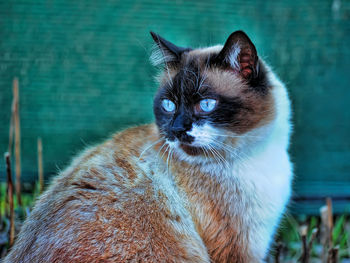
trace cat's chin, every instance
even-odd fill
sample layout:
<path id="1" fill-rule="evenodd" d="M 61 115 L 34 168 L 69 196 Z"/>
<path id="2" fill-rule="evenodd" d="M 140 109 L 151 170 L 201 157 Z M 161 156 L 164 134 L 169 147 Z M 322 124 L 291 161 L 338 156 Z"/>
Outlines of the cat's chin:
<path id="1" fill-rule="evenodd" d="M 202 149 L 198 147 L 191 146 L 186 144 L 181 143 L 180 146 L 181 149 L 187 154 L 191 156 L 197 156 L 201 154 L 202 154 Z"/>

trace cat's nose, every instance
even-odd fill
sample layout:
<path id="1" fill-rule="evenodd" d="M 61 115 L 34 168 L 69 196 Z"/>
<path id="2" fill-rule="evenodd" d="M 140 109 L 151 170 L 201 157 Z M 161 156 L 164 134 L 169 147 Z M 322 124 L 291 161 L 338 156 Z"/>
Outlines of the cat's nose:
<path id="1" fill-rule="evenodd" d="M 181 112 L 175 118 L 172 123 L 170 129 L 171 134 L 177 138 L 182 142 L 191 143 L 193 140 L 192 136 L 190 136 L 186 133 L 192 128 L 192 124 L 190 120 L 186 115 Z"/>
<path id="2" fill-rule="evenodd" d="M 184 116 L 184 114 L 178 114 L 180 115 L 176 116 L 171 126 L 171 131 L 175 133 L 183 133 L 190 130 L 192 125 L 189 119 Z"/>
<path id="3" fill-rule="evenodd" d="M 186 133 L 191 129 L 187 127 L 186 127 L 182 124 L 180 125 L 173 125 L 170 130 L 172 135 L 176 137 L 176 138 L 182 142 L 189 143 L 191 143 L 192 142 L 194 138 Z"/>
<path id="4" fill-rule="evenodd" d="M 184 139 L 187 134 L 187 129 L 186 129 L 182 126 L 183 127 L 179 126 L 175 127 L 173 126 L 170 131 L 171 131 L 171 134 L 180 140 L 180 141 Z"/>
<path id="5" fill-rule="evenodd" d="M 181 126 L 179 125 L 177 126 L 172 126 L 171 129 L 172 132 L 177 134 L 180 133 L 184 133 L 189 129 L 185 128 L 182 124 Z"/>

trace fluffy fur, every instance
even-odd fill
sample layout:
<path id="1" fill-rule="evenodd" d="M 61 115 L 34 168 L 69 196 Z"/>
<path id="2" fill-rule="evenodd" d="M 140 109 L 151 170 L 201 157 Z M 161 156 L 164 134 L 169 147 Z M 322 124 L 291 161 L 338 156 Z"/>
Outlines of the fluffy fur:
<path id="1" fill-rule="evenodd" d="M 255 48 L 243 32 L 236 32 L 230 36 L 225 45 L 204 49 L 179 48 L 155 34 L 152 35 L 165 58 L 158 56 L 155 63 L 165 62 L 165 72 L 160 78 L 160 87 L 153 104 L 157 123 L 133 128 L 117 134 L 102 144 L 87 150 L 73 161 L 71 165 L 57 177 L 37 202 L 31 214 L 23 226 L 16 242 L 5 262 L 185 262 L 262 262 L 266 255 L 274 233 L 290 196 L 292 175 L 292 167 L 287 153 L 290 133 L 290 105 L 285 87 L 262 60 L 257 57 Z M 212 113 L 199 112 L 198 100 L 210 96 L 218 100 L 217 107 Z M 165 112 L 160 105 L 163 98 L 172 99 L 178 108 L 174 113 Z"/>

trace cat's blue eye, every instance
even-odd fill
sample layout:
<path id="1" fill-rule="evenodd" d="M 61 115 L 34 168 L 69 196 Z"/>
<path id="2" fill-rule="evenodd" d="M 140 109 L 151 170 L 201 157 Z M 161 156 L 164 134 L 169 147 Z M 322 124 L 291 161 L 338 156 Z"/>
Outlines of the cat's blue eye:
<path id="1" fill-rule="evenodd" d="M 199 104 L 200 106 L 201 111 L 206 112 L 211 112 L 215 107 L 217 103 L 218 102 L 214 99 L 204 99 L 202 100 L 201 100 Z"/>
<path id="2" fill-rule="evenodd" d="M 167 99 L 163 99 L 162 102 L 162 106 L 164 110 L 168 112 L 172 112 L 174 111 L 176 107 L 174 103 L 171 100 Z"/>

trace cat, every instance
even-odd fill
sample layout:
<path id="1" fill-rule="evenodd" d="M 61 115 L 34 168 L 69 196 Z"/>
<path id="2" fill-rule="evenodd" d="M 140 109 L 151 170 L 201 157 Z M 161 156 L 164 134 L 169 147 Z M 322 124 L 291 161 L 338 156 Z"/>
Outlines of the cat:
<path id="1" fill-rule="evenodd" d="M 163 70 L 159 78 L 159 88 L 154 99 L 155 123 L 128 129 L 117 134 L 100 145 L 88 149 L 75 159 L 71 165 L 56 178 L 38 200 L 22 228 L 15 244 L 6 258 L 5 263 L 30 262 L 258 262 L 264 262 L 275 231 L 291 195 L 292 166 L 288 154 L 289 138 L 291 133 L 290 106 L 286 88 L 262 59 L 258 57 L 255 46 L 243 31 L 236 31 L 230 35 L 224 45 L 197 49 L 180 47 L 151 32 L 157 48 L 151 56 L 153 64 L 162 66 Z"/>

